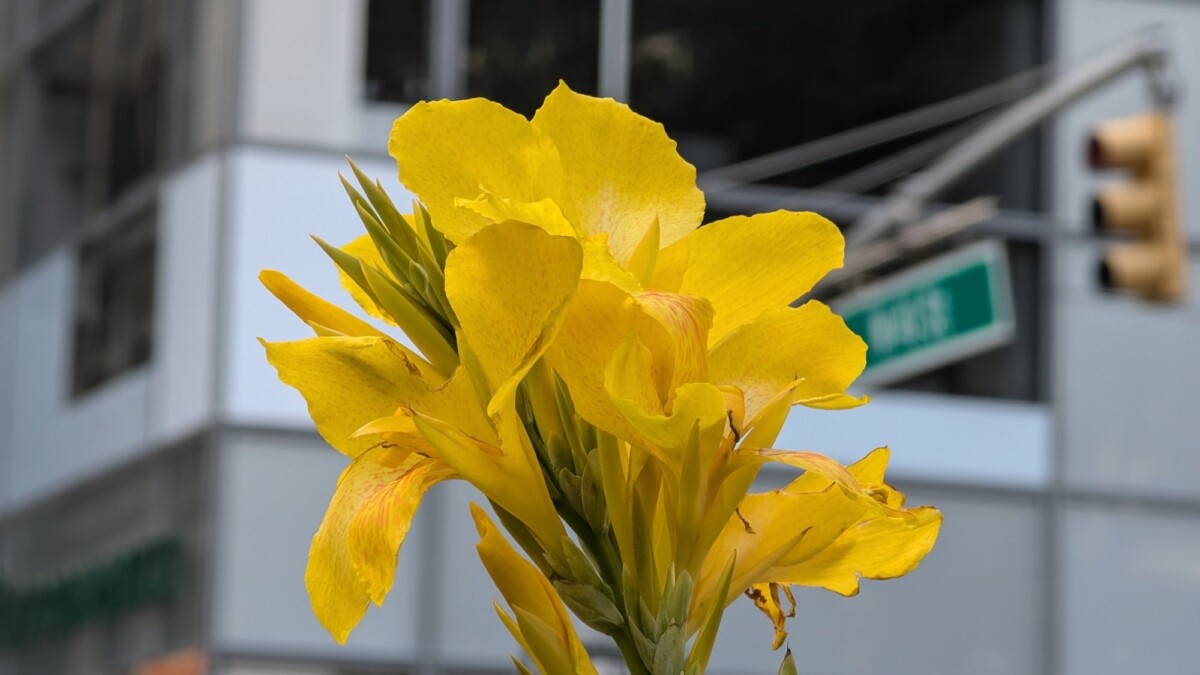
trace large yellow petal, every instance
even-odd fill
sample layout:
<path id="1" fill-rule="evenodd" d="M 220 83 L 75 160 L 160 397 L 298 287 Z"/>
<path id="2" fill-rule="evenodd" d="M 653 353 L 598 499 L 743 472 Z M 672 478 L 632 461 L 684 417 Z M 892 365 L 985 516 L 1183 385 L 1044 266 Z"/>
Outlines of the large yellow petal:
<path id="1" fill-rule="evenodd" d="M 475 200 L 486 191 L 499 197 L 529 203 L 550 199 L 561 204 L 565 191 L 558 154 L 552 143 L 524 117 L 488 100 L 472 99 L 459 101 L 420 102 L 411 108 L 394 123 L 389 140 L 389 153 L 397 160 L 400 181 L 426 205 L 433 225 L 453 241 L 460 244 L 490 223 L 489 219 L 470 210 L 455 207 L 455 199 Z"/>
<path id="2" fill-rule="evenodd" d="M 843 237 L 835 225 L 817 214 L 778 211 L 752 216 L 736 216 L 711 223 L 661 251 L 650 287 L 709 298 L 716 312 L 708 343 L 713 346 L 732 330 L 755 319 L 766 310 L 784 307 L 808 291 L 824 274 L 842 265 Z"/>
<path id="3" fill-rule="evenodd" d="M 511 221 L 489 226 L 459 246 L 448 257 L 446 267 L 446 292 L 460 323 L 460 340 L 465 339 L 478 362 L 492 396 L 487 407 L 490 416 L 515 395 L 516 386 L 548 346 L 561 321 L 568 302 L 578 283 L 582 260 L 580 246 L 574 238 L 550 235 L 536 226 Z"/>
<path id="4" fill-rule="evenodd" d="M 621 264 L 628 263 L 635 249 L 656 218 L 659 222 L 661 241 L 664 246 L 682 238 L 699 225 L 704 213 L 704 195 L 697 189 L 695 168 L 683 160 L 662 125 L 634 113 L 625 104 L 575 93 L 561 82 L 533 117 L 533 125 L 545 133 L 558 149 L 566 175 L 571 207 L 564 208 L 589 234 L 608 233 L 608 246 Z"/>
<path id="5" fill-rule="evenodd" d="M 847 328 L 843 320 L 821 302 L 809 301 L 800 307 L 768 310 L 755 320 L 731 332 L 710 351 L 708 362 L 712 379 L 715 383 L 734 385 L 743 392 L 747 421 L 754 420 L 784 389 L 793 388 L 792 401 L 801 402 L 844 394 L 847 388 L 865 367 L 866 345 L 859 337 Z"/>
<path id="6" fill-rule="evenodd" d="M 406 406 L 430 416 L 450 422 L 481 439 L 495 438 L 464 376 L 460 373 L 445 383 L 429 385 L 439 377 L 427 370 L 403 347 L 390 339 L 374 337 L 319 337 L 300 341 L 264 343 L 268 359 L 276 368 L 282 381 L 298 390 L 306 400 L 310 414 L 319 432 L 329 444 L 348 456 L 355 457 L 379 441 L 373 438 L 353 435 L 364 425 L 380 418 L 394 415 L 398 407 Z"/>
<path id="7" fill-rule="evenodd" d="M 737 561 L 728 596 L 720 600 L 727 604 L 752 585 L 773 581 L 765 575 L 782 558 L 791 554 L 814 555 L 828 546 L 861 516 L 864 506 L 840 488 L 832 486 L 821 492 L 795 493 L 779 490 L 767 493 L 747 495 L 739 506 L 738 513 L 727 522 L 704 561 L 693 598 L 689 616 L 702 617 L 715 598 L 710 597 L 716 588 L 722 570 L 732 551 L 737 551 Z M 689 629 L 698 629 L 698 620 L 689 620 Z"/>
<path id="8" fill-rule="evenodd" d="M 901 576 L 914 569 L 932 548 L 940 530 L 942 515 L 935 508 L 925 506 L 904 510 L 904 495 L 882 481 L 890 455 L 887 448 L 879 448 L 847 468 L 861 486 L 859 501 L 867 506 L 860 520 L 826 548 L 810 556 L 788 556 L 778 561 L 778 568 L 770 571 L 771 580 L 802 585 L 820 586 L 844 595 L 852 595 L 858 592 L 859 578 L 886 579 Z M 827 483 L 826 477 L 809 474 L 794 480 L 786 489 L 793 492 L 823 488 Z"/>
<path id="9" fill-rule="evenodd" d="M 433 484 L 448 477 L 448 473 L 435 462 L 415 459 L 388 447 L 376 447 L 360 455 L 343 471 L 326 514 L 312 542 L 305 578 L 313 609 L 319 621 L 339 643 L 343 643 L 362 617 L 370 600 L 380 605 L 393 582 L 397 554 L 425 491 Z"/>
<path id="10" fill-rule="evenodd" d="M 347 336 L 372 336 L 385 337 L 384 334 L 366 322 L 346 312 L 342 309 L 307 291 L 281 272 L 273 270 L 263 270 L 258 277 L 264 286 L 300 318 L 311 325 L 315 324 Z"/>
<path id="11" fill-rule="evenodd" d="M 480 539 L 477 550 L 486 569 L 508 604 L 517 616 L 524 634 L 526 627 L 521 615 L 525 614 L 537 618 L 539 627 L 549 628 L 548 636 L 544 630 L 537 635 L 525 634 L 524 645 L 545 672 L 557 672 L 544 665 L 550 663 L 569 663 L 574 673 L 596 673 L 574 627 L 564 604 L 551 583 L 535 566 L 517 553 L 482 509 L 471 503 L 471 511 Z"/>

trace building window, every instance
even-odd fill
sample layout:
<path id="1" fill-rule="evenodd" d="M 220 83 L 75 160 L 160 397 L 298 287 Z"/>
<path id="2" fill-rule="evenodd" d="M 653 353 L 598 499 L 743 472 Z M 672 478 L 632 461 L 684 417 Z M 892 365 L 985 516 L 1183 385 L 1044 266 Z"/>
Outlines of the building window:
<path id="1" fill-rule="evenodd" d="M 366 95 L 369 100 L 385 102 L 413 102 L 429 98 L 429 57 L 430 9 L 428 0 L 370 0 L 368 6 L 366 53 Z"/>
<path id="2" fill-rule="evenodd" d="M 150 208 L 112 228 L 103 236 L 83 244 L 80 250 L 75 309 L 73 379 L 73 393 L 79 395 L 132 368 L 148 361 L 151 353 L 156 249 L 156 213 Z"/>
<path id="3" fill-rule="evenodd" d="M 18 161 L 25 170 L 19 180 L 17 251 L 20 264 L 29 264 L 76 232 L 91 217 L 114 204 L 155 173 L 161 162 L 161 115 L 164 96 L 165 16 L 162 0 L 103 0 L 90 7 L 69 25 L 39 46 L 30 60 L 15 120 L 20 126 Z"/>
<path id="4" fill-rule="evenodd" d="M 636 0 L 632 6 L 630 102 L 634 109 L 665 124 L 669 133 L 680 142 L 680 151 L 702 171 L 821 138 L 981 87 L 1040 63 L 1041 0 L 984 0 L 968 3 L 951 0 L 882 0 L 793 2 L 786 0 L 731 1 L 727 0 Z M 1021 158 L 1023 170 L 1008 170 L 1006 157 L 995 161 L 986 180 L 1007 208 L 1033 208 L 1039 184 L 1035 152 Z M 899 150 L 917 137 L 777 177 L 770 182 L 813 189 Z"/>
<path id="5" fill-rule="evenodd" d="M 469 34 L 466 70 L 466 87 L 468 95 L 489 98 L 525 115 L 531 115 L 561 78 L 578 92 L 594 94 L 597 87 L 599 56 L 600 1 L 596 0 L 576 2 L 560 2 L 553 0 L 482 0 L 470 3 Z"/>

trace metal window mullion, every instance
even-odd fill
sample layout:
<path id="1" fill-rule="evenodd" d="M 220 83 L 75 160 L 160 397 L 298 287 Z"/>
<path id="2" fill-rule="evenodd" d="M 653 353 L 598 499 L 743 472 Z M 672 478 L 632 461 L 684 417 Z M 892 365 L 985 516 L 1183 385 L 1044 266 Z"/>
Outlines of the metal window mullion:
<path id="1" fill-rule="evenodd" d="M 430 38 L 429 42 L 430 84 L 429 94 L 431 99 L 445 98 L 456 99 L 465 97 L 466 91 L 466 63 L 465 56 L 468 46 L 469 0 L 430 0 Z"/>
<path id="2" fill-rule="evenodd" d="M 629 90 L 629 73 L 632 20 L 632 0 L 601 0 L 600 45 L 598 79 L 598 95 L 605 97 L 610 97 L 620 101 L 627 101 Z"/>

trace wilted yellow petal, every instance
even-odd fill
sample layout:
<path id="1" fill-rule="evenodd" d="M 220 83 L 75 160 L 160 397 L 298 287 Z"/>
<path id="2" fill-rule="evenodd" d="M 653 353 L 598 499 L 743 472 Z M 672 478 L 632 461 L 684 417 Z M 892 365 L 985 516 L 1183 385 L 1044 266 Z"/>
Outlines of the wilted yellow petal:
<path id="1" fill-rule="evenodd" d="M 258 277 L 265 287 L 301 319 L 312 324 L 316 324 L 346 336 L 373 336 L 386 337 L 384 334 L 369 324 L 304 289 L 282 273 L 272 270 L 263 270 Z"/>
<path id="2" fill-rule="evenodd" d="M 835 225 L 817 214 L 777 211 L 753 216 L 735 216 L 708 224 L 660 252 L 651 287 L 708 298 L 716 311 L 708 344 L 714 345 L 733 329 L 752 321 L 766 310 L 784 307 L 808 291 L 824 274 L 842 265 L 843 237 Z"/>
<path id="3" fill-rule="evenodd" d="M 535 566 L 516 552 L 480 507 L 471 503 L 471 510 L 480 538 L 477 550 L 486 569 L 508 604 L 513 608 L 525 639 L 524 645 L 543 668 L 548 663 L 572 663 L 574 673 L 596 673 L 581 643 L 561 598 L 549 581 Z M 532 635 L 526 632 L 526 626 L 521 617 L 522 612 L 535 617 L 551 631 L 551 639 L 547 640 L 545 634 Z"/>
<path id="4" fill-rule="evenodd" d="M 866 344 L 846 327 L 843 320 L 822 303 L 810 301 L 800 307 L 769 310 L 753 321 L 729 333 L 709 354 L 710 376 L 715 383 L 735 385 L 743 392 L 747 419 L 755 419 L 784 389 L 793 388 L 792 401 L 801 402 L 841 395 L 865 367 Z"/>
<path id="5" fill-rule="evenodd" d="M 462 244 L 471 235 L 490 224 L 490 220 L 470 210 L 455 207 L 455 199 L 475 200 L 485 190 L 503 198 L 529 203 L 550 199 L 560 204 L 565 196 L 561 165 L 554 145 L 525 118 L 496 103 L 481 98 L 458 101 L 421 102 L 412 107 L 394 123 L 388 143 L 389 154 L 397 160 L 400 181 L 426 205 L 433 225 L 455 243 Z"/>
<path id="6" fill-rule="evenodd" d="M 786 619 L 795 617 L 795 600 L 789 587 L 773 583 L 753 584 L 746 592 L 757 608 L 771 620 L 775 630 L 775 634 L 772 644 L 772 649 L 776 650 L 786 641 L 787 633 L 785 629 Z M 789 602 L 788 609 L 784 610 L 780 595 L 781 590 Z"/>
<path id="7" fill-rule="evenodd" d="M 446 267 L 446 291 L 461 326 L 460 341 L 464 338 L 478 362 L 492 395 L 487 412 L 492 415 L 514 396 L 517 384 L 550 343 L 578 281 L 582 262 L 580 246 L 573 238 L 551 235 L 534 226 L 510 221 L 489 226 L 457 247 L 448 257 Z"/>
<path id="8" fill-rule="evenodd" d="M 626 264 L 657 216 L 659 223 L 661 242 L 664 246 L 680 239 L 699 226 L 704 212 L 704 196 L 697 188 L 695 168 L 683 160 L 662 125 L 632 112 L 625 104 L 575 93 L 561 82 L 533 117 L 533 125 L 544 132 L 557 147 L 565 171 L 571 203 L 565 210 L 588 234 L 607 233 L 609 246 L 618 262 Z"/>
<path id="9" fill-rule="evenodd" d="M 364 614 L 369 601 L 381 602 L 392 585 L 397 554 L 424 492 L 433 484 L 448 477 L 448 473 L 430 461 L 416 461 L 391 448 L 377 447 L 361 454 L 343 471 L 325 517 L 312 541 L 305 579 L 313 609 L 319 621 L 339 643 L 343 643 Z"/>

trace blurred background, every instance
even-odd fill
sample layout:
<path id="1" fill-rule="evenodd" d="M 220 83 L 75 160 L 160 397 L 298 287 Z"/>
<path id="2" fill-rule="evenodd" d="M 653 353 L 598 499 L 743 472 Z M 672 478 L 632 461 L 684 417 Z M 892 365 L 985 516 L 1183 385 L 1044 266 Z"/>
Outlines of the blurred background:
<path id="1" fill-rule="evenodd" d="M 838 414 L 796 410 L 779 446 L 824 451 L 848 462 L 885 443 L 893 448 L 892 478 L 917 503 L 934 503 L 947 517 L 938 546 L 918 571 L 899 581 L 865 582 L 858 598 L 799 588 L 790 641 L 802 672 L 815 675 L 1200 673 L 1200 464 L 1200 312 L 1194 292 L 1161 303 L 1095 271 L 1114 243 L 1088 225 L 1096 179 L 1083 152 L 1092 125 L 1171 104 L 1177 132 L 1153 151 L 1176 157 L 1175 186 L 1181 217 L 1157 223 L 1164 258 L 1150 266 L 1200 277 L 1200 102 L 1187 93 L 1200 91 L 1200 3 L 1184 0 L 810 0 L 345 0 L 0 0 L 0 674 L 511 673 L 507 657 L 518 650 L 490 609 L 495 592 L 476 559 L 465 485 L 445 485 L 428 497 L 402 552 L 395 589 L 382 609 L 372 609 L 344 648 L 336 646 L 313 618 L 302 583 L 307 549 L 344 462 L 314 434 L 301 398 L 277 381 L 255 338 L 295 339 L 309 332 L 256 282 L 260 268 L 280 268 L 320 296 L 341 297 L 334 268 L 306 235 L 348 242 L 361 228 L 336 178 L 347 153 L 405 204 L 385 142 L 392 120 L 418 99 L 487 96 L 528 116 L 561 77 L 578 91 L 615 97 L 665 125 L 707 190 L 708 219 L 780 208 L 820 210 L 852 233 L 912 176 L 1030 100 L 1149 24 L 1163 31 L 1138 34 L 1147 53 L 1026 120 L 1031 131 L 1004 142 L 972 171 L 959 171 L 922 211 L 849 256 L 855 268 L 818 288 L 872 344 L 867 407 Z M 725 618 L 712 673 L 774 673 L 782 654 L 770 652 L 771 625 L 741 600 Z M 598 635 L 584 634 L 600 659 L 617 657 Z M 768 472 L 764 488 L 786 480 Z"/>

